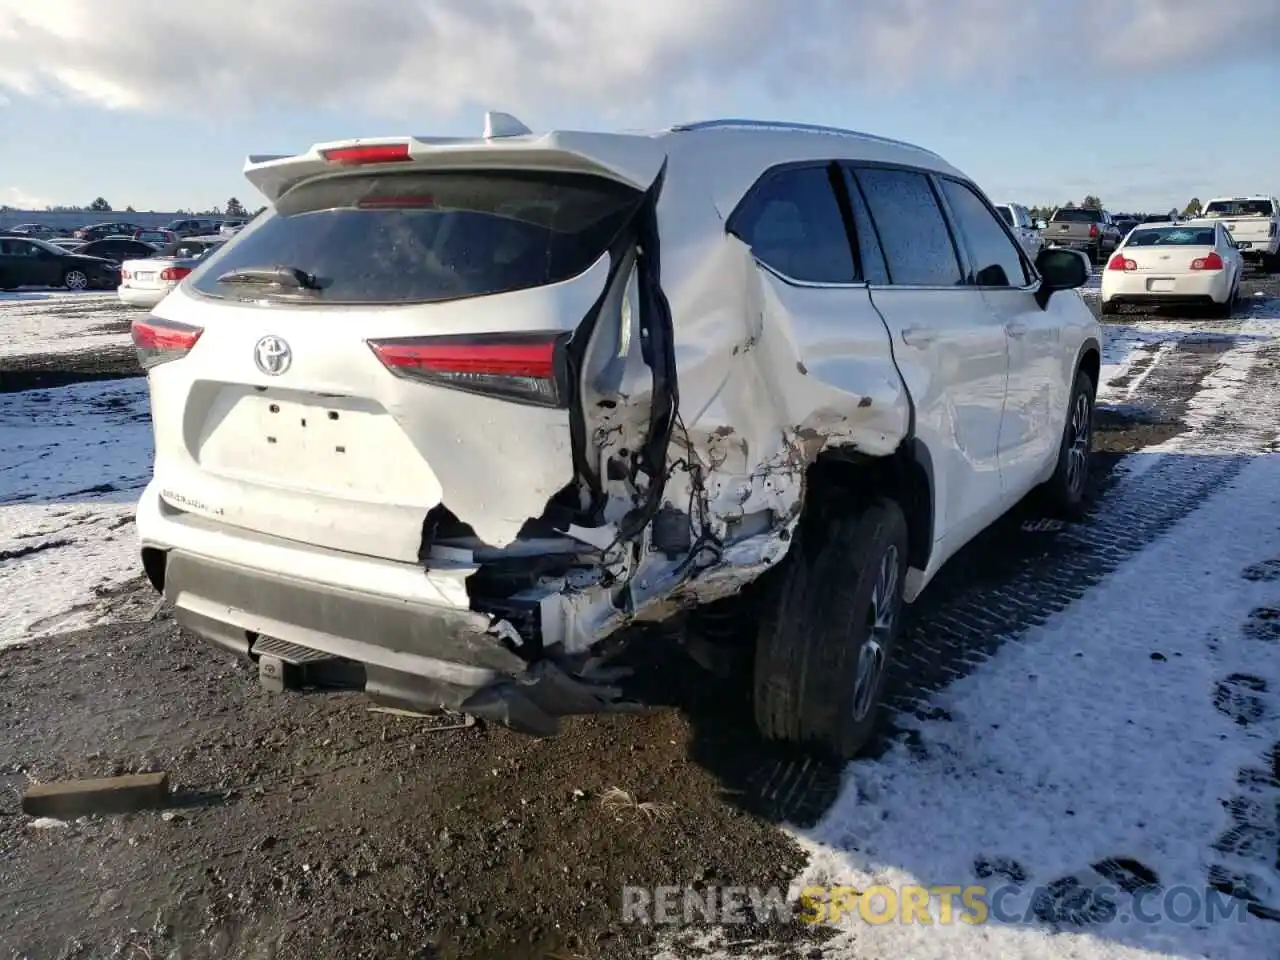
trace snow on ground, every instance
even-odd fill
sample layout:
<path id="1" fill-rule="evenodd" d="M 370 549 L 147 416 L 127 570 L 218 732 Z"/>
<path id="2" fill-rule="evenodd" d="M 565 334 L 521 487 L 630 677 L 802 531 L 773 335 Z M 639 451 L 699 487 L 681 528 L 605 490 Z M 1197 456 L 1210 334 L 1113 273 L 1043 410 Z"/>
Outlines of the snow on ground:
<path id="1" fill-rule="evenodd" d="M 95 590 L 116 585 L 138 575 L 140 568 L 132 518 L 137 497 L 150 476 L 152 446 L 145 379 L 138 378 L 0 395 L 0 646 L 55 632 L 91 625 L 98 619 Z"/>
<path id="2" fill-rule="evenodd" d="M 1145 313 L 1131 313 L 1103 325 L 1103 350 L 1098 397 L 1100 403 L 1124 402 L 1135 394 L 1145 374 L 1140 374 L 1113 389 L 1112 382 L 1123 378 L 1136 364 L 1149 360 L 1148 373 L 1158 365 L 1161 355 L 1167 353 L 1181 341 L 1227 335 L 1239 339 L 1253 337 L 1262 343 L 1266 338 L 1280 335 L 1280 301 L 1259 292 L 1243 300 L 1230 320 L 1220 321 L 1216 326 L 1192 320 L 1165 320 Z M 1098 291 L 1086 289 L 1082 295 L 1089 297 Z"/>
<path id="3" fill-rule="evenodd" d="M 862 889 L 874 884 L 977 884 L 977 861 L 1017 863 L 1024 892 L 1080 873 L 1102 860 L 1128 858 L 1153 868 L 1165 888 L 1205 891 L 1210 845 L 1228 824 L 1219 799 L 1230 796 L 1237 771 L 1257 764 L 1268 743 L 1280 740 L 1280 723 L 1247 734 L 1214 707 L 1214 689 L 1238 659 L 1280 687 L 1280 662 L 1229 632 L 1259 606 L 1280 602 L 1278 585 L 1241 579 L 1241 571 L 1277 552 L 1276 517 L 1280 515 L 1280 459 L 1260 456 L 1227 490 L 1067 611 L 1030 633 L 936 698 L 953 721 L 921 723 L 924 759 L 901 747 L 878 762 L 851 765 L 843 800 L 802 843 L 813 857 L 799 884 L 846 884 Z M 1004 906 L 1018 921 L 983 925 L 858 924 L 841 935 L 850 957 L 1110 957 L 1159 955 L 1263 958 L 1280 942 L 1275 925 L 1256 919 L 1192 925 L 1117 922 L 1091 931 L 1052 933 L 1024 915 L 1030 906 L 1027 893 L 1011 895 Z M 1218 649 L 1210 640 L 1222 630 Z"/>
<path id="4" fill-rule="evenodd" d="M 0 357 L 7 357 L 74 352 L 86 352 L 111 347 L 126 347 L 130 344 L 129 323 L 140 311 L 122 304 L 114 291 L 74 293 L 60 290 L 24 290 L 0 294 Z"/>

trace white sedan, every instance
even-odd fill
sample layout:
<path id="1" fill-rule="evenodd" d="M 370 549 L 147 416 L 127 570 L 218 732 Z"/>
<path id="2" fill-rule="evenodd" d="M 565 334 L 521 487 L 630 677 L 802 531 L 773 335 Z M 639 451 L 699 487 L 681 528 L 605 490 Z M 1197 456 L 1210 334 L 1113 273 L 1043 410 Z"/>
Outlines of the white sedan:
<path id="1" fill-rule="evenodd" d="M 193 270 L 203 258 L 226 241 L 227 237 L 209 236 L 179 240 L 163 248 L 152 258 L 125 261 L 121 267 L 120 285 L 117 289 L 119 299 L 126 305 L 149 308 L 157 304 Z"/>
<path id="2" fill-rule="evenodd" d="M 1141 224 L 1135 227 L 1110 259 L 1102 273 L 1101 308 L 1104 315 L 1115 314 L 1121 305 L 1200 307 L 1222 317 L 1229 316 L 1239 296 L 1244 262 L 1230 235 L 1221 224 L 1208 221 L 1191 221 L 1182 224 L 1163 223 Z"/>

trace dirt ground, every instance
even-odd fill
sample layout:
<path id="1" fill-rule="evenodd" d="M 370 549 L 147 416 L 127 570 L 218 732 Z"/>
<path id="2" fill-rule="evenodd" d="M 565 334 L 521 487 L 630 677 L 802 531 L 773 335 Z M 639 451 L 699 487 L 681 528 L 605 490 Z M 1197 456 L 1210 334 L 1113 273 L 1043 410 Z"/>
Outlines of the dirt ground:
<path id="1" fill-rule="evenodd" d="M 141 581 L 111 596 L 116 623 L 0 652 L 0 955 L 33 958 L 467 958 L 643 957 L 653 934 L 618 918 L 623 885 L 715 884 L 785 888 L 804 855 L 776 824 L 813 822 L 837 789 L 841 772 L 770 747 L 754 735 L 745 683 L 716 681 L 680 654 L 646 657 L 636 687 L 656 704 L 648 714 L 570 720 L 558 740 L 539 741 L 481 725 L 442 730 L 442 722 L 375 713 L 359 694 L 267 694 L 249 664 L 233 660 L 179 629 Z M 1099 575 L 1081 542 L 1055 546 L 1054 533 L 1034 530 L 1030 509 L 1015 512 L 973 544 L 912 612 L 917 633 L 994 597 L 1026 568 L 1053 564 L 1076 579 L 1064 589 L 1082 593 Z M 1125 455 L 1178 434 L 1186 402 L 1212 365 L 1212 351 L 1193 351 L 1144 380 L 1132 406 L 1100 409 L 1095 444 L 1100 454 L 1093 496 L 1106 498 L 1112 473 Z M 31 781 L 167 770 L 176 788 L 176 804 L 168 810 L 44 826 L 20 813 L 20 796 Z M 72 360 L 64 356 L 5 370 L 40 385 L 131 373 L 124 360 Z M 823 936 L 802 924 L 780 923 L 733 933 L 738 942 L 768 943 L 775 957 L 821 957 Z M 958 661 L 900 677 L 902 704 L 964 672 Z M 649 650 L 670 650 L 670 635 L 653 630 Z M 888 723 L 884 744 L 900 736 Z"/>

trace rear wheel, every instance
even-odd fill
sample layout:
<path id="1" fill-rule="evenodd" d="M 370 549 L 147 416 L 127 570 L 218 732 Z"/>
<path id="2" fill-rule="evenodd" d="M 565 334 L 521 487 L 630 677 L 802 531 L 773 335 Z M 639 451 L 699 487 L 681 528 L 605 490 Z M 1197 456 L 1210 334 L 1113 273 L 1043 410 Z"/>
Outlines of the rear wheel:
<path id="1" fill-rule="evenodd" d="M 64 275 L 63 280 L 63 286 L 70 290 L 77 291 L 81 291 L 87 289 L 89 285 L 89 280 L 87 275 L 82 271 L 75 269 L 67 271 Z"/>
<path id="2" fill-rule="evenodd" d="M 757 724 L 764 737 L 804 746 L 843 760 L 855 757 L 869 742 L 876 724 L 888 666 L 900 630 L 907 559 L 907 525 L 900 506 L 889 499 L 875 499 L 859 514 L 845 517 L 820 529 L 807 529 L 796 536 L 774 596 L 767 605 L 757 638 L 753 700 Z"/>
<path id="3" fill-rule="evenodd" d="M 1058 464 L 1053 475 L 1043 486 L 1041 491 L 1050 511 L 1070 517 L 1078 516 L 1083 509 L 1090 467 L 1093 420 L 1096 388 L 1092 378 L 1085 370 L 1079 370 L 1074 384 L 1067 419 L 1060 444 Z"/>

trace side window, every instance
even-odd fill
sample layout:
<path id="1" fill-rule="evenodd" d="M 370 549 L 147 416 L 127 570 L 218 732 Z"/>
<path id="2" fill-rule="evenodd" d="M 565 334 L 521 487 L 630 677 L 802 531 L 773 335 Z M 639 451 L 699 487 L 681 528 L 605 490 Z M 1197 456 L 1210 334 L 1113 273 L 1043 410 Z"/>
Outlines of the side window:
<path id="1" fill-rule="evenodd" d="M 1018 207 L 1018 222 L 1020 227 L 1024 229 L 1032 229 L 1033 227 L 1029 212 L 1026 208 Z"/>
<path id="2" fill-rule="evenodd" d="M 947 225 L 927 176 L 914 171 L 874 168 L 857 168 L 855 175 L 875 224 L 889 272 L 890 282 L 896 285 L 931 286 L 955 286 L 963 283 L 959 262 Z"/>
<path id="3" fill-rule="evenodd" d="M 975 283 L 980 286 L 995 287 L 1022 287 L 1030 282 L 1020 250 L 978 194 L 967 185 L 950 179 L 940 178 L 941 187 L 971 256 Z"/>
<path id="4" fill-rule="evenodd" d="M 39 248 L 32 244 L 25 241 L 11 240 L 6 243 L 6 253 L 11 256 L 27 258 L 33 258 L 37 256 Z"/>
<path id="5" fill-rule="evenodd" d="M 861 276 L 867 283 L 875 285 L 887 285 L 890 281 L 884 253 L 873 221 L 868 210 L 867 205 L 852 171 L 846 165 L 844 169 L 846 193 L 850 201 L 862 271 Z"/>
<path id="6" fill-rule="evenodd" d="M 751 248 L 755 257 L 784 276 L 802 282 L 829 283 L 856 282 L 857 275 L 846 229 L 826 165 L 791 169 L 766 175 L 733 218 L 732 232 Z"/>

